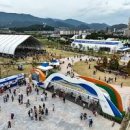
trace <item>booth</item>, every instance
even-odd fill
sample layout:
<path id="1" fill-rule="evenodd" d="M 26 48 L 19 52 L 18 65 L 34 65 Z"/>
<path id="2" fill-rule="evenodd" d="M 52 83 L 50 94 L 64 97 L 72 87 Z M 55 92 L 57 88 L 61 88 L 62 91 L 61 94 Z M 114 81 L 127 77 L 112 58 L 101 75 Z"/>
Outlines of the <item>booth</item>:
<path id="1" fill-rule="evenodd" d="M 49 62 L 45 62 L 43 63 L 39 66 L 37 68 L 41 70 L 45 73 L 46 77 L 48 75 L 48 71 L 53 69 L 53 67 L 49 65 Z"/>
<path id="2" fill-rule="evenodd" d="M 60 62 L 57 60 L 52 60 L 50 63 L 51 66 L 56 66 L 56 67 L 60 65 Z"/>

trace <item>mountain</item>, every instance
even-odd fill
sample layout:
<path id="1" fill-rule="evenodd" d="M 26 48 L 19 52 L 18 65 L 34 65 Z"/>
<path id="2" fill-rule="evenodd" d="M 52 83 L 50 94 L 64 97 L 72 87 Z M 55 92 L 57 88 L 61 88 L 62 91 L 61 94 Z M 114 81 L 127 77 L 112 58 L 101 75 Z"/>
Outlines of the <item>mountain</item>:
<path id="1" fill-rule="evenodd" d="M 33 25 L 41 25 L 45 24 L 49 26 L 56 27 L 65 27 L 71 29 L 92 29 L 101 30 L 106 28 L 110 26 L 104 23 L 103 24 L 101 23 L 97 23 L 87 24 L 87 23 L 72 19 L 68 19 L 64 20 L 48 18 L 41 18 L 33 16 L 29 14 L 24 14 L 10 13 L 0 12 L 0 25 L 1 29 L 2 27 L 6 28 L 23 27 L 27 27 Z"/>
<path id="2" fill-rule="evenodd" d="M 22 27 L 31 25 L 36 24 L 42 24 L 42 19 L 37 17 L 31 16 L 33 15 L 26 14 L 22 14 L 10 13 L 0 12 L 0 26 L 5 27 Z"/>
<path id="3" fill-rule="evenodd" d="M 98 30 L 103 30 L 107 28 L 108 27 L 110 26 L 104 23 L 91 23 L 93 24 L 89 24 L 89 26 L 91 29 Z"/>
<path id="4" fill-rule="evenodd" d="M 110 28 L 113 32 L 114 29 L 118 30 L 122 29 L 127 28 L 128 25 L 124 24 L 117 24 L 110 27 Z"/>
<path id="5" fill-rule="evenodd" d="M 72 19 L 67 19 L 63 21 L 66 22 L 64 23 L 70 24 L 74 26 L 86 25 L 86 23 L 76 20 Z"/>

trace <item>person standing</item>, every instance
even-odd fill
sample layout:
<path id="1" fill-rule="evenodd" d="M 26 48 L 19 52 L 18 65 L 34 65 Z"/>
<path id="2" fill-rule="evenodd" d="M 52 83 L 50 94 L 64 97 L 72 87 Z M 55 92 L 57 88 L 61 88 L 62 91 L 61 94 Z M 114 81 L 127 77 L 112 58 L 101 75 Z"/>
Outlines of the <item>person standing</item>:
<path id="1" fill-rule="evenodd" d="M 65 103 L 65 95 L 63 98 L 63 102 Z"/>
<path id="2" fill-rule="evenodd" d="M 83 103 L 83 111 L 85 108 L 85 103 Z"/>
<path id="3" fill-rule="evenodd" d="M 44 97 L 42 93 L 41 96 L 41 101 L 43 102 Z"/>
<path id="4" fill-rule="evenodd" d="M 55 105 L 53 103 L 53 107 L 52 110 L 55 111 Z"/>
<path id="5" fill-rule="evenodd" d="M 48 115 L 48 109 L 46 107 L 45 111 L 45 115 Z"/>
<path id="6" fill-rule="evenodd" d="M 121 89 L 123 86 L 123 81 L 121 84 Z"/>
<path id="7" fill-rule="evenodd" d="M 116 83 L 117 79 L 115 76 L 115 81 Z"/>
<path id="8" fill-rule="evenodd" d="M 28 112 L 28 116 L 30 117 L 30 109 Z"/>
<path id="9" fill-rule="evenodd" d="M 45 103 L 43 103 L 43 109 L 45 109 Z"/>
<path id="10" fill-rule="evenodd" d="M 9 87 L 9 92 L 11 95 L 11 89 Z"/>
<path id="11" fill-rule="evenodd" d="M 14 99 L 14 96 L 13 95 L 11 97 L 13 103 Z"/>
<path id="12" fill-rule="evenodd" d="M 93 121 L 90 115 L 88 119 L 89 123 L 89 127 L 92 127 L 93 123 Z"/>
<path id="13" fill-rule="evenodd" d="M 11 120 L 15 119 L 14 118 L 14 113 L 11 113 Z"/>
<path id="14" fill-rule="evenodd" d="M 80 114 L 80 118 L 82 121 L 83 117 L 83 113 Z"/>

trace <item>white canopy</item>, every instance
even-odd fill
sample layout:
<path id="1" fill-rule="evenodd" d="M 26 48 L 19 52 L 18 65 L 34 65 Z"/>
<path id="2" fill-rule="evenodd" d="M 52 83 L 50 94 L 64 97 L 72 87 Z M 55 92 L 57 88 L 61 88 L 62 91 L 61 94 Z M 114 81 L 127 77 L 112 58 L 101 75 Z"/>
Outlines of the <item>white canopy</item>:
<path id="1" fill-rule="evenodd" d="M 36 39 L 34 38 L 30 35 L 2 35 L 4 34 L 0 35 L 0 53 L 9 54 L 14 55 L 16 48 L 25 41 L 29 38 L 32 37 L 30 38 Z"/>
<path id="2" fill-rule="evenodd" d="M 45 66 L 38 66 L 37 68 L 42 70 L 45 71 L 53 69 L 53 67 L 51 66 L 43 67 Z"/>

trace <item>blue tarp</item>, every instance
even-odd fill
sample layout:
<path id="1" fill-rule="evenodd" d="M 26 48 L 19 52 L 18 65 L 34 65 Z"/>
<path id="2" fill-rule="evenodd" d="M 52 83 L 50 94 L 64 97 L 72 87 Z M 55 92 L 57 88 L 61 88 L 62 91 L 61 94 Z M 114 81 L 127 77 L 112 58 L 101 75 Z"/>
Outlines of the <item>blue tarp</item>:
<path id="1" fill-rule="evenodd" d="M 49 65 L 49 63 L 47 61 L 46 63 L 42 63 L 41 66 L 46 67 L 50 66 Z"/>

